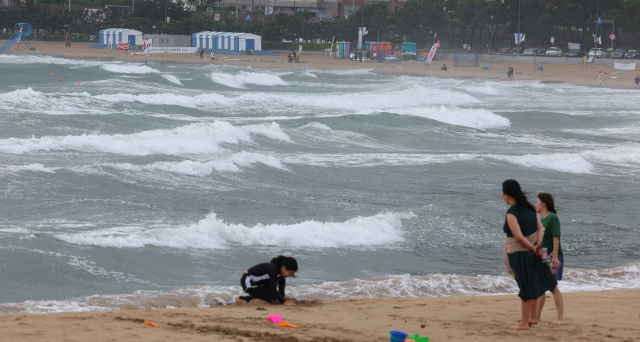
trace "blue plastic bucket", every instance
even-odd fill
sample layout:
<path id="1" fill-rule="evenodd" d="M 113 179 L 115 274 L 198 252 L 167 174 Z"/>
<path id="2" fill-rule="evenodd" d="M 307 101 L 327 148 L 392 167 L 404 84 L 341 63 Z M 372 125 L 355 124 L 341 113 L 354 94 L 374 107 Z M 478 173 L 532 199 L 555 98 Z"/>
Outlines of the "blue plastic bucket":
<path id="1" fill-rule="evenodd" d="M 408 335 L 407 333 L 396 331 L 389 331 L 391 336 L 390 341 L 391 342 L 404 342 Z"/>

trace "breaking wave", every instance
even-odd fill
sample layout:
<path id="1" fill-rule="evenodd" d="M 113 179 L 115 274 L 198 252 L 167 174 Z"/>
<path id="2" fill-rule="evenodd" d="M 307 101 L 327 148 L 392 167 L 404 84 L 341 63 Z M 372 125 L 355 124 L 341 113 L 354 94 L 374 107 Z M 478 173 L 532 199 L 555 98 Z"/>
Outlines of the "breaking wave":
<path id="1" fill-rule="evenodd" d="M 284 246 L 302 248 L 328 248 L 356 246 L 375 246 L 392 244 L 403 240 L 402 220 L 416 217 L 411 213 L 399 213 L 387 212 L 368 217 L 356 217 L 343 222 L 320 222 L 313 220 L 292 224 L 259 224 L 252 226 L 224 222 L 213 212 L 197 223 L 176 228 L 156 228 L 133 233 L 113 231 L 93 231 L 74 234 L 54 234 L 57 239 L 73 244 L 123 248 L 139 248 L 147 246 L 158 246 L 185 249 L 189 248 L 208 249 L 219 249 L 234 245 L 255 246 Z"/>
<path id="2" fill-rule="evenodd" d="M 273 86 L 280 85 L 285 86 L 289 84 L 282 80 L 279 76 L 269 73 L 240 71 L 235 73 L 227 73 L 214 71 L 209 75 L 212 81 L 219 84 L 233 88 L 237 88 L 241 89 L 248 85 Z"/>

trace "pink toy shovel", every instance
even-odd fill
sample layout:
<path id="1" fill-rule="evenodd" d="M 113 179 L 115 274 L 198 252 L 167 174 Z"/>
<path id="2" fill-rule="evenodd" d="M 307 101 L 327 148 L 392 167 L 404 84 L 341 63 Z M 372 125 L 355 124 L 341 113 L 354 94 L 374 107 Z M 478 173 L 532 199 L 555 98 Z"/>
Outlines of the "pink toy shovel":
<path id="1" fill-rule="evenodd" d="M 268 320 L 276 324 L 281 322 L 282 320 L 282 316 L 280 315 L 271 315 L 271 313 L 268 317 Z"/>

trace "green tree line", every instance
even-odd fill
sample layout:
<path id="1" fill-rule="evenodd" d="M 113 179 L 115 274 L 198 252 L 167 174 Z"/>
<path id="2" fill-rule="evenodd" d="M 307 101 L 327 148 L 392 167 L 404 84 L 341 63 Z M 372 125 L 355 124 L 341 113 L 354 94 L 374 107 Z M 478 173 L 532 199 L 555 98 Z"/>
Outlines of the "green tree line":
<path id="1" fill-rule="evenodd" d="M 20 6 L 0 8 L 0 23 L 6 28 L 11 30 L 16 22 L 28 22 L 39 32 L 54 34 L 62 31 L 88 35 L 97 33 L 101 29 L 115 27 L 125 27 L 139 30 L 145 33 L 190 34 L 201 31 L 223 31 L 255 33 L 262 36 L 264 41 L 279 42 L 285 40 L 294 40 L 357 41 L 358 26 L 367 26 L 368 34 L 363 38 L 370 41 L 384 40 L 398 43 L 410 41 L 427 46 L 438 40 L 447 48 L 454 49 L 470 43 L 475 51 L 482 51 L 487 44 L 494 50 L 506 44 L 514 45 L 514 35 L 518 30 L 518 21 L 522 33 L 526 34 L 525 46 L 550 45 L 550 38 L 554 37 L 556 46 L 566 47 L 566 43 L 581 43 L 585 48 L 592 47 L 597 17 L 615 21 L 615 32 L 610 24 L 598 25 L 597 35 L 602 36 L 604 48 L 609 46 L 608 35 L 614 33 L 624 39 L 615 41 L 619 46 L 636 47 L 640 42 L 640 0 L 571 0 L 422 0 L 408 0 L 400 11 L 390 12 L 386 2 L 373 2 L 364 6 L 346 19 L 322 20 L 315 22 L 313 13 L 301 12 L 291 15 L 282 13 L 268 16 L 261 22 L 243 20 L 247 13 L 236 14 L 234 8 L 217 9 L 223 18 L 218 22 L 201 11 L 189 11 L 181 0 L 176 3 L 164 0 L 139 0 L 135 5 L 135 9 L 110 7 L 104 5 L 132 6 L 131 0 L 110 0 L 71 2 L 100 7 L 94 12 L 73 11 L 64 13 L 51 13 L 45 3 L 28 0 Z M 63 0 L 56 0 L 51 3 L 67 3 Z M 166 23 L 166 15 L 172 19 Z"/>

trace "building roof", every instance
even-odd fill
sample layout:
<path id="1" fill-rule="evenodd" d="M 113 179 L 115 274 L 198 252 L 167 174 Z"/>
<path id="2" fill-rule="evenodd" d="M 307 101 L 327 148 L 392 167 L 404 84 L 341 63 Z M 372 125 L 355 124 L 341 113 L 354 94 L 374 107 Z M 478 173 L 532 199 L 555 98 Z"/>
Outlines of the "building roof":
<path id="1" fill-rule="evenodd" d="M 199 32 L 192 34 L 192 37 L 200 37 L 217 36 L 234 37 L 251 38 L 255 39 L 256 38 L 260 38 L 262 37 L 254 34 L 247 33 L 229 32 L 206 31 L 201 31 L 203 32 Z"/>
<path id="2" fill-rule="evenodd" d="M 106 28 L 108 29 L 100 30 L 99 32 L 100 34 L 109 33 L 117 33 L 126 32 L 138 34 L 142 34 L 142 32 L 137 30 L 121 28 Z"/>

